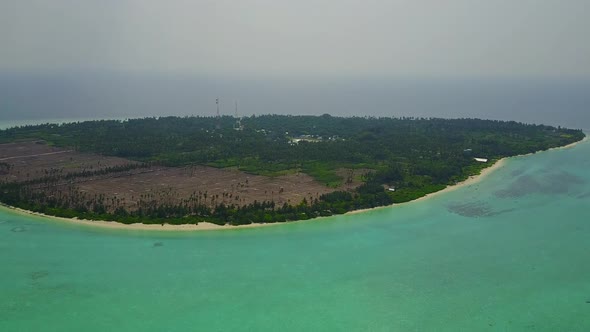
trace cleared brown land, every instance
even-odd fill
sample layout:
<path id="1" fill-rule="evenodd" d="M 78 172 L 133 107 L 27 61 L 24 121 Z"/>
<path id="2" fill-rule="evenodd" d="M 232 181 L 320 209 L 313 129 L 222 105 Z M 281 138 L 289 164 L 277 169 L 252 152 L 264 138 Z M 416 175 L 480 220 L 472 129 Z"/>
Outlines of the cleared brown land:
<path id="1" fill-rule="evenodd" d="M 71 150 L 58 148 L 49 146 L 41 142 L 24 142 L 16 143 L 0 144 L 0 163 L 4 163 L 10 165 L 10 169 L 8 173 L 4 172 L 0 169 L 0 181 L 17 182 L 40 178 L 46 176 L 53 174 L 60 174 L 77 173 L 87 171 L 94 171 L 119 166 L 137 164 L 137 162 L 115 157 L 109 157 L 92 154 L 81 153 Z"/>
<path id="2" fill-rule="evenodd" d="M 120 172 L 111 172 L 104 174 L 88 175 L 59 180 L 49 184 L 37 184 L 35 188 L 62 197 L 75 195 L 89 201 L 101 196 L 105 198 L 109 211 L 121 206 L 130 211 L 136 210 L 140 204 L 159 204 L 174 205 L 185 202 L 192 197 L 207 206 L 212 207 L 222 203 L 242 206 L 258 201 L 273 201 L 278 204 L 299 204 L 304 198 L 309 202 L 323 194 L 338 190 L 350 190 L 361 184 L 360 176 L 368 170 L 339 170 L 338 174 L 345 179 L 349 178 L 353 181 L 338 188 L 330 188 L 319 183 L 308 175 L 301 173 L 272 177 L 248 174 L 235 169 L 220 169 L 203 166 L 194 166 L 179 168 L 152 166 Z M 138 163 L 127 159 L 75 152 L 70 150 L 51 147 L 39 142 L 26 142 L 24 143 L 0 144 L 0 163 L 10 164 L 9 171 L 0 172 L 0 181 L 17 182 L 41 178 L 51 175 L 63 176 L 69 173 L 94 172 L 117 166 L 138 165 Z"/>
<path id="3" fill-rule="evenodd" d="M 36 142 L 24 142 L 12 143 L 0 144 L 0 161 L 20 156 L 29 156 L 33 155 L 51 153 L 68 151 L 63 149 L 52 147 L 47 145 L 41 141 Z"/>

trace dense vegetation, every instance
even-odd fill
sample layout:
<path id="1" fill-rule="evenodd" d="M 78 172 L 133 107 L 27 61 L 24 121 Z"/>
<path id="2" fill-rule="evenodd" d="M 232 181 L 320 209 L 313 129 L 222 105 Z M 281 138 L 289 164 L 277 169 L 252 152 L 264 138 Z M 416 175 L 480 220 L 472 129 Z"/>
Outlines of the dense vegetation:
<path id="1" fill-rule="evenodd" d="M 125 222 L 170 223 L 192 223 L 204 220 L 222 224 L 231 223 L 272 222 L 303 219 L 413 200 L 467 178 L 500 158 L 543 150 L 581 140 L 584 136 L 582 131 L 510 122 L 470 119 L 375 118 L 371 117 L 293 116 L 266 115 L 243 118 L 241 122 L 244 127 L 238 130 L 233 117 L 171 117 L 136 119 L 124 121 L 105 120 L 57 125 L 52 124 L 18 127 L 0 131 L 0 143 L 41 138 L 52 145 L 168 166 L 199 164 L 217 167 L 235 167 L 249 173 L 273 176 L 299 171 L 307 173 L 325 185 L 336 188 L 335 192 L 292 206 L 288 205 L 276 206 L 274 202 L 256 202 L 247 206 L 219 205 L 211 208 L 199 203 L 174 205 L 147 204 L 137 211 L 108 210 L 99 202 L 91 205 L 33 196 L 30 183 L 2 183 L 0 189 L 0 201 L 7 204 L 59 216 L 114 220 Z M 342 183 L 350 180 L 335 173 L 338 168 L 361 168 L 374 170 L 363 178 L 364 183 L 353 192 L 336 190 Z M 474 161 L 474 157 L 491 159 L 487 164 Z M 386 191 L 387 187 L 396 187 L 395 192 Z"/>

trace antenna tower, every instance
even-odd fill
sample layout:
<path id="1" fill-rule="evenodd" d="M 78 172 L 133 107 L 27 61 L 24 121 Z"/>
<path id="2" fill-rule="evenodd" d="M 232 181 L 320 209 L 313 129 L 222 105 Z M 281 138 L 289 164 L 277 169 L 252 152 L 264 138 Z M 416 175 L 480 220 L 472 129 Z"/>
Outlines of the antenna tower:
<path id="1" fill-rule="evenodd" d="M 219 98 L 216 98 L 216 105 L 217 111 L 216 116 L 217 120 L 216 129 L 220 129 L 221 125 L 220 124 L 220 108 L 219 104 L 220 104 Z"/>
<path id="2" fill-rule="evenodd" d="M 219 119 L 220 115 L 219 102 L 219 98 L 216 98 L 216 106 L 217 108 L 216 117 L 218 117 Z"/>
<path id="3" fill-rule="evenodd" d="M 238 114 L 238 104 L 236 100 L 235 102 L 235 112 L 236 124 L 235 122 L 234 129 L 237 130 L 242 130 L 243 128 L 242 124 L 241 123 L 241 119 Z"/>

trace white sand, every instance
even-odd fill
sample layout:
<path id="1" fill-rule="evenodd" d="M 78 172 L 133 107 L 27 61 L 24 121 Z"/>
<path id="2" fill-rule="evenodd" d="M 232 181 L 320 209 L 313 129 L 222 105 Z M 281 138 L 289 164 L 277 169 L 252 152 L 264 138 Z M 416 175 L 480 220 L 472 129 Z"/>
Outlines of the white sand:
<path id="1" fill-rule="evenodd" d="M 31 215 L 54 220 L 88 226 L 116 229 L 137 230 L 177 231 L 194 231 L 217 230 L 226 230 L 242 228 L 262 227 L 267 226 L 283 224 L 279 223 L 266 224 L 258 223 L 234 226 L 226 225 L 222 226 L 206 222 L 200 222 L 196 224 L 170 225 L 172 224 L 127 224 L 111 221 L 105 221 L 85 220 L 56 217 L 43 214 L 9 206 L 3 205 L 2 206 L 20 214 Z M 454 185 L 448 186 L 444 189 L 427 195 L 412 201 L 395 205 L 408 204 L 424 200 L 467 186 L 472 185 L 480 181 L 504 165 L 507 158 L 503 158 L 494 163 L 493 165 L 482 170 L 480 174 L 472 176 L 461 182 Z M 583 140 L 560 147 L 552 148 L 546 151 L 570 148 L 589 139 L 587 135 Z M 390 205 L 368 209 L 364 209 L 347 212 L 346 214 L 357 214 L 377 209 L 393 207 Z M 521 157 L 527 155 L 522 155 L 514 157 Z M 324 218 L 315 218 L 319 220 Z"/>

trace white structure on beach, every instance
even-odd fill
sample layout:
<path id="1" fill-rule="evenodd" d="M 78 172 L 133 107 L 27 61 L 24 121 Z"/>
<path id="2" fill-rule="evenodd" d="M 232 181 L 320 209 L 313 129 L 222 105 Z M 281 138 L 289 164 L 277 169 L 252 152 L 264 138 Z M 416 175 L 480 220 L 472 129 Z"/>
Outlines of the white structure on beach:
<path id="1" fill-rule="evenodd" d="M 478 161 L 476 162 L 480 162 L 487 163 L 488 161 L 488 159 L 484 158 L 474 158 L 474 160 Z"/>

